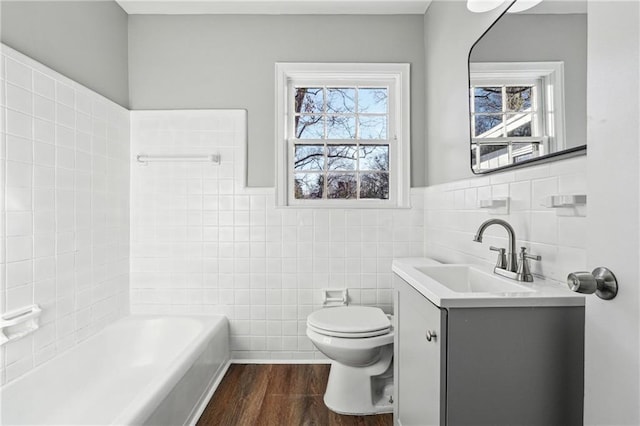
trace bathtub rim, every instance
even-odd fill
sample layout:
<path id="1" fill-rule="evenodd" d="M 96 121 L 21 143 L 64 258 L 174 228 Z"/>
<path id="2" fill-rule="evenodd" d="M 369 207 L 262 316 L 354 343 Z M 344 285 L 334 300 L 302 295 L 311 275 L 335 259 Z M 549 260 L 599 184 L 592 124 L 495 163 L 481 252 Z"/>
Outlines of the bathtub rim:
<path id="1" fill-rule="evenodd" d="M 165 319 L 174 317 L 185 318 L 205 319 L 213 326 L 203 329 L 194 340 L 182 350 L 168 369 L 164 371 L 162 375 L 145 386 L 140 395 L 129 403 L 112 422 L 114 424 L 127 425 L 143 423 L 160 404 L 203 352 L 209 340 L 223 327 L 228 328 L 228 318 L 223 315 L 204 315 L 172 314 L 167 315 L 133 314 L 122 318 L 126 319 L 134 317 L 150 319 L 155 318 L 161 318 Z M 154 392 L 144 392 L 149 389 L 158 391 Z"/>
<path id="2" fill-rule="evenodd" d="M 50 367 L 52 361 L 69 355 L 81 345 L 88 344 L 94 340 L 99 339 L 111 327 L 126 321 L 135 321 L 135 319 L 156 319 L 189 318 L 204 322 L 203 328 L 178 354 L 172 361 L 171 365 L 154 379 L 141 388 L 138 395 L 116 413 L 108 420 L 109 424 L 140 424 L 146 420 L 160 404 L 186 372 L 204 351 L 208 343 L 221 328 L 226 328 L 227 338 L 229 334 L 229 320 L 225 315 L 217 314 L 130 314 L 121 317 L 103 327 L 100 331 L 56 355 L 56 356 L 34 368 L 24 375 L 0 387 L 0 402 L 4 393 L 10 390 L 24 379 L 36 375 L 43 370 Z M 227 339 L 227 356 L 222 365 L 228 368 L 229 361 L 229 344 Z"/>

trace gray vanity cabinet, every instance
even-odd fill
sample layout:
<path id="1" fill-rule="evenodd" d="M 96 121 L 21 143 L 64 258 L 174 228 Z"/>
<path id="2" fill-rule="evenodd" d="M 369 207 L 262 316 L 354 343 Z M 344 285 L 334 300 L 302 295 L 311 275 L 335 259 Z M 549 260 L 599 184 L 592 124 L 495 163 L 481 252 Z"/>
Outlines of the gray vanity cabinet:
<path id="1" fill-rule="evenodd" d="M 394 352 L 394 376 L 402 381 L 402 386 L 396 386 L 395 409 L 396 424 L 406 425 L 437 425 L 444 424 L 441 420 L 446 392 L 444 386 L 446 345 L 443 340 L 446 336 L 445 330 L 446 324 L 446 310 L 441 310 L 405 283 L 400 287 L 395 301 L 396 313 Z M 428 341 L 427 332 L 431 333 Z"/>
<path id="2" fill-rule="evenodd" d="M 395 312 L 395 359 L 394 363 L 395 387 L 394 424 L 403 426 L 460 425 L 583 425 L 584 365 L 584 307 L 579 306 L 439 308 L 399 277 L 394 274 Z"/>

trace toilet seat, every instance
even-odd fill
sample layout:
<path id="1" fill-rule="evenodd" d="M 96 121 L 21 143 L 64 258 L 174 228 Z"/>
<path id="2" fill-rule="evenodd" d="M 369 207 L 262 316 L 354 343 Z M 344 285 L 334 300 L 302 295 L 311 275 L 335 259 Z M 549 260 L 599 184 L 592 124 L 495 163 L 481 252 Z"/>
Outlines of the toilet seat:
<path id="1" fill-rule="evenodd" d="M 347 307 L 343 306 L 318 310 L 309 315 L 307 319 L 307 326 L 314 331 L 320 334 L 336 337 L 353 338 L 362 338 L 380 336 L 388 333 L 391 329 L 391 322 L 385 313 L 379 308 L 374 307 L 356 306 Z"/>
<path id="2" fill-rule="evenodd" d="M 313 331 L 319 334 L 331 337 L 338 337 L 352 339 L 357 339 L 375 337 L 387 334 L 389 333 L 390 329 L 385 329 L 376 331 L 361 333 L 345 333 L 328 330 L 320 329 L 313 326 L 307 324 L 308 329 Z"/>

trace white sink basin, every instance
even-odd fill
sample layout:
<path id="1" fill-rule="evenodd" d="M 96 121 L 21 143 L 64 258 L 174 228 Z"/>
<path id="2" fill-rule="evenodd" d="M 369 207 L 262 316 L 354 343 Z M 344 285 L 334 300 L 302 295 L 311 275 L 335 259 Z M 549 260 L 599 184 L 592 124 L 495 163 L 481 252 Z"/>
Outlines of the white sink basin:
<path id="1" fill-rule="evenodd" d="M 515 282 L 511 282 L 468 265 L 442 265 L 440 266 L 431 266 L 417 267 L 416 269 L 449 289 L 457 293 L 512 293 L 533 292 L 534 290 L 519 284 Z"/>
<path id="2" fill-rule="evenodd" d="M 435 305 L 442 308 L 510 307 L 561 306 L 584 306 L 584 296 L 570 291 L 564 283 L 535 277 L 534 282 L 523 283 L 494 274 L 491 266 L 460 264 L 443 264 L 428 258 L 393 259 L 392 269 L 395 274 L 394 281 L 399 278 L 406 282 Z"/>

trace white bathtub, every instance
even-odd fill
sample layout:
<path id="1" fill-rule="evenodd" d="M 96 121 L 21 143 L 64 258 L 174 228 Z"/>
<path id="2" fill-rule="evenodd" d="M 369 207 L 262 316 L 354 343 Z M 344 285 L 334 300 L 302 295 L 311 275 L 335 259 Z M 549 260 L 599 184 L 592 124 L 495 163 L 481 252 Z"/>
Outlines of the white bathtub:
<path id="1" fill-rule="evenodd" d="M 194 423 L 201 413 L 213 387 L 226 369 L 229 357 L 228 340 L 228 322 L 224 316 L 128 316 L 110 325 L 94 336 L 17 380 L 0 389 L 1 425 L 55 425 L 158 424 L 177 425 Z"/>

